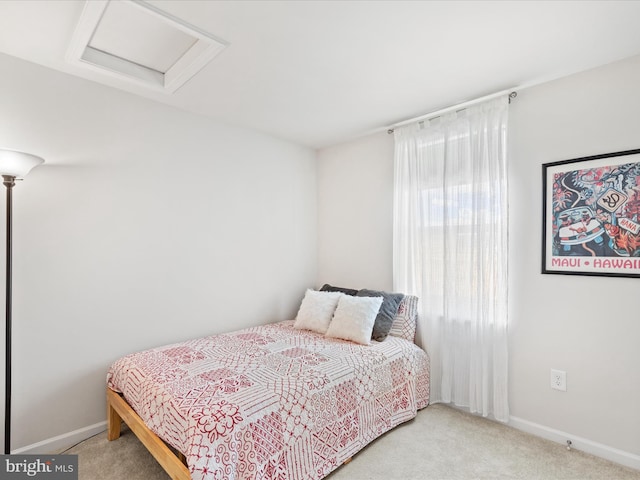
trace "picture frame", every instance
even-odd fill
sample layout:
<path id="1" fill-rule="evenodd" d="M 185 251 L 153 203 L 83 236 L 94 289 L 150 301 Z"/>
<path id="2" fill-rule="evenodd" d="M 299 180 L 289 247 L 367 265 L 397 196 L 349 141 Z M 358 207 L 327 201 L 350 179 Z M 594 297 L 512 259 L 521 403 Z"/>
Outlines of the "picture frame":
<path id="1" fill-rule="evenodd" d="M 640 277 L 640 149 L 630 150 L 542 164 L 543 195 L 542 274 L 584 275 L 618 277 Z"/>

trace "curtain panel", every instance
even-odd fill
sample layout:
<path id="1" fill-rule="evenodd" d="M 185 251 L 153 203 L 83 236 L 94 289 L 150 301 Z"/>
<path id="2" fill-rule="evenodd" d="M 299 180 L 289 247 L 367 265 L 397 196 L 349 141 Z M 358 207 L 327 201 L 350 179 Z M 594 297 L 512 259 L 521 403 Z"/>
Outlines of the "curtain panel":
<path id="1" fill-rule="evenodd" d="M 473 412 L 508 422 L 507 375 L 508 370 L 507 335 L 507 267 L 508 251 L 507 144 L 508 96 L 463 109 L 430 120 L 395 129 L 395 169 L 393 261 L 395 290 L 420 297 L 418 329 L 418 340 L 431 356 L 431 402 L 451 403 L 468 408 Z"/>

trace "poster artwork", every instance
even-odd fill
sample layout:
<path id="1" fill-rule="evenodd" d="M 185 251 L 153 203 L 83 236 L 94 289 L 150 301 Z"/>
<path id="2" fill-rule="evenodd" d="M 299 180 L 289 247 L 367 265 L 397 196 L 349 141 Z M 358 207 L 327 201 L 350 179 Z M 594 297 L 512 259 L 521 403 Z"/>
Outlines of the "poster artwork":
<path id="1" fill-rule="evenodd" d="M 552 213 L 551 224 L 551 255 L 549 269 L 568 269 L 574 272 L 634 274 L 640 274 L 640 162 L 614 165 L 602 165 L 567 171 L 556 171 L 552 173 L 551 198 Z"/>

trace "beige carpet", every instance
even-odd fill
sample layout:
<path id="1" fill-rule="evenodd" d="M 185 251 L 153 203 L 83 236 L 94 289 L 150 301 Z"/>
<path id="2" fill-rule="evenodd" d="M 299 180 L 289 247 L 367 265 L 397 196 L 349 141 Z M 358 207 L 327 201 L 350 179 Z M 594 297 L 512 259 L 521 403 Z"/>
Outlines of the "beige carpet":
<path id="1" fill-rule="evenodd" d="M 442 405 L 433 405 L 419 412 L 416 419 L 400 426 L 375 441 L 355 456 L 352 462 L 339 468 L 326 478 L 330 480 L 408 480 L 487 479 L 640 480 L 640 471 L 627 468 L 575 450 L 567 451 L 564 446 L 532 436 L 500 424 L 476 417 Z M 105 432 L 87 440 L 65 452 L 79 455 L 79 480 L 168 480 L 169 478 L 131 432 L 125 431 L 119 440 L 108 443 Z"/>

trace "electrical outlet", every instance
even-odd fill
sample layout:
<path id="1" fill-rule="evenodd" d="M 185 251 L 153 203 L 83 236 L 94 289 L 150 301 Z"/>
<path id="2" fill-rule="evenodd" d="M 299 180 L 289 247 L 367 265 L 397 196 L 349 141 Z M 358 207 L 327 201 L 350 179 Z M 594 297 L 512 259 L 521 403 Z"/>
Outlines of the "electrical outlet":
<path id="1" fill-rule="evenodd" d="M 550 385 L 552 389 L 563 391 L 567 391 L 566 384 L 566 372 L 558 370 L 551 369 L 550 381 Z"/>

